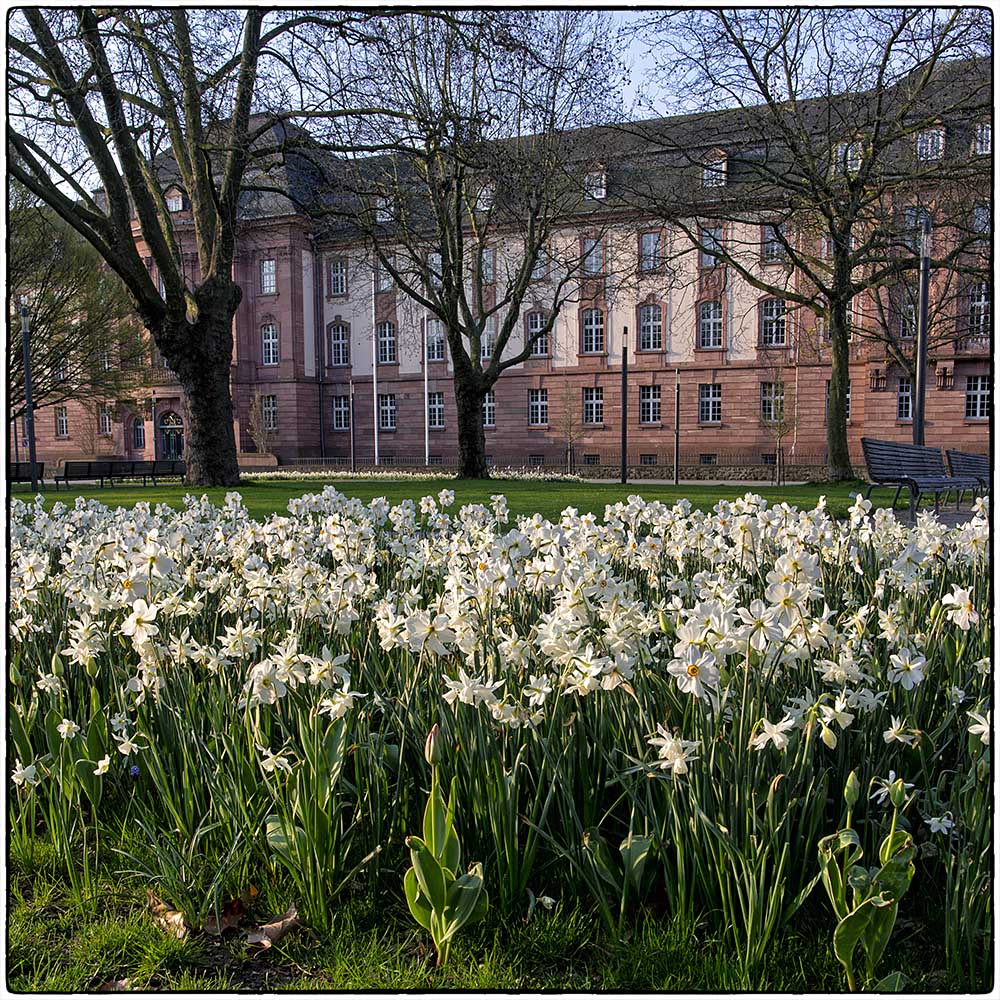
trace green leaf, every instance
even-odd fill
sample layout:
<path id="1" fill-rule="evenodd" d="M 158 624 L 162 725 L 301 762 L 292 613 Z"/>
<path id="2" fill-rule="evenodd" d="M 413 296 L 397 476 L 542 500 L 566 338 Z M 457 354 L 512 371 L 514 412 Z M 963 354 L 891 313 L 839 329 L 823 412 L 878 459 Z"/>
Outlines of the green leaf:
<path id="1" fill-rule="evenodd" d="M 650 853 L 652 842 L 650 837 L 631 834 L 620 845 L 620 850 L 624 864 L 625 875 L 632 883 L 637 892 L 641 891 L 642 879 Z"/>
<path id="2" fill-rule="evenodd" d="M 61 723 L 62 717 L 60 713 L 53 708 L 45 715 L 44 726 L 48 748 L 54 760 L 58 762 L 63 741 L 58 731 L 58 727 Z"/>
<path id="3" fill-rule="evenodd" d="M 854 865 L 847 871 L 847 883 L 853 891 L 855 895 L 855 900 L 859 900 L 864 898 L 868 895 L 871 885 L 871 877 L 866 869 L 860 865 Z"/>
<path id="4" fill-rule="evenodd" d="M 444 936 L 441 940 L 449 940 L 464 926 L 470 921 L 476 909 L 483 887 L 482 865 L 478 862 L 468 873 L 457 878 L 448 889 L 447 902 L 444 913 Z"/>
<path id="5" fill-rule="evenodd" d="M 404 875 L 404 891 L 411 914 L 421 927 L 430 932 L 431 920 L 431 908 L 429 902 L 420 890 L 414 869 L 410 867 Z"/>
<path id="6" fill-rule="evenodd" d="M 835 957 L 851 976 L 853 968 L 853 954 L 855 949 L 865 932 L 874 911 L 871 900 L 867 900 L 859 907 L 840 920 L 834 932 L 833 943 Z"/>
<path id="7" fill-rule="evenodd" d="M 102 710 L 98 710 L 92 719 L 87 732 L 87 752 L 91 760 L 97 761 L 103 758 L 108 752 L 108 728 L 106 718 Z"/>
<path id="8" fill-rule="evenodd" d="M 454 872 L 458 871 L 461 859 L 461 849 L 459 840 L 455 830 L 452 828 L 448 830 L 443 853 L 443 859 L 444 867 Z"/>
<path id="9" fill-rule="evenodd" d="M 880 847 L 879 854 L 879 860 L 882 865 L 886 864 L 892 856 L 905 847 L 907 842 L 910 838 L 910 834 L 903 830 L 895 830 L 891 837 L 887 836 L 883 841 Z"/>
<path id="10" fill-rule="evenodd" d="M 423 820 L 423 839 L 432 854 L 438 859 L 443 859 L 447 832 L 447 809 L 440 786 L 437 768 L 433 768 L 432 788 L 426 804 Z"/>
<path id="11" fill-rule="evenodd" d="M 447 900 L 447 895 L 444 874 L 438 861 L 428 847 L 420 838 L 412 836 L 407 838 L 407 845 L 410 849 L 411 859 L 420 888 L 429 901 L 433 910 L 439 912 L 443 911 Z"/>
<path id="12" fill-rule="evenodd" d="M 871 976 L 887 945 L 892 929 L 896 921 L 898 909 L 898 903 L 894 902 L 888 906 L 880 906 L 875 908 L 868 927 L 863 938 L 863 942 L 866 954 L 866 963 Z"/>
<path id="13" fill-rule="evenodd" d="M 14 707 L 8 712 L 8 722 L 10 734 L 18 757 L 25 766 L 31 763 L 36 758 L 19 713 Z"/>
<path id="14" fill-rule="evenodd" d="M 94 765 L 90 760 L 82 759 L 76 762 L 76 772 L 87 798 L 95 810 L 98 806 L 101 798 L 103 781 L 101 777 L 94 774 Z"/>
<path id="15" fill-rule="evenodd" d="M 879 993 L 897 993 L 902 991 L 903 987 L 907 984 L 908 980 L 901 972 L 896 971 L 886 976 L 872 987 L 872 992 Z"/>

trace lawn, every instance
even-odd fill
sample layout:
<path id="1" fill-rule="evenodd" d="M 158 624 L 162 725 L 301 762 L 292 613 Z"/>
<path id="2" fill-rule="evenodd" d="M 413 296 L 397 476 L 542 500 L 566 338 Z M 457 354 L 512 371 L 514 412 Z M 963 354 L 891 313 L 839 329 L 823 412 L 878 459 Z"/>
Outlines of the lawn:
<path id="1" fill-rule="evenodd" d="M 590 512 L 603 517 L 605 505 L 621 501 L 634 494 L 669 504 L 686 497 L 694 507 L 708 511 L 720 499 L 734 499 L 752 491 L 766 497 L 771 504 L 785 502 L 803 508 L 813 508 L 822 494 L 832 514 L 842 518 L 853 501 L 852 495 L 865 487 L 862 482 L 774 487 L 736 484 L 722 486 L 697 484 L 667 485 L 563 482 L 424 480 L 328 479 L 245 481 L 238 489 L 251 516 L 261 519 L 275 512 L 285 513 L 289 499 L 320 490 L 328 483 L 344 494 L 367 502 L 382 496 L 395 505 L 405 499 L 437 494 L 443 487 L 454 490 L 457 505 L 488 502 L 497 492 L 506 495 L 511 513 L 529 515 L 537 512 L 547 519 L 557 520 L 564 508 L 575 507 L 580 514 Z M 165 503 L 179 509 L 186 494 L 206 495 L 219 506 L 230 489 L 166 485 L 151 487 L 126 485 L 113 487 L 63 490 L 57 491 L 48 485 L 43 492 L 48 506 L 57 500 L 70 503 L 74 495 L 97 499 L 106 505 L 132 507 L 138 502 Z M 26 499 L 31 489 L 20 486 L 13 495 Z M 875 492 L 874 500 L 889 501 L 888 490 Z"/>

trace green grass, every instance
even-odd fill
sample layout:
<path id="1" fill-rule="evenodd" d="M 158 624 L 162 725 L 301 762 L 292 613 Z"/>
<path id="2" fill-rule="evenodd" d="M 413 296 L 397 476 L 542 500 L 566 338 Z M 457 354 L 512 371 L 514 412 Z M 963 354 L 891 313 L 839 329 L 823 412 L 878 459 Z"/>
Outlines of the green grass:
<path id="1" fill-rule="evenodd" d="M 127 979 L 131 990 L 207 991 L 244 990 L 598 991 L 711 991 L 842 992 L 843 976 L 830 947 L 831 916 L 817 899 L 808 918 L 777 940 L 751 981 L 741 980 L 729 945 L 705 932 L 705 924 L 689 925 L 647 909 L 634 914 L 621 941 L 610 940 L 595 913 L 569 899 L 549 913 L 538 908 L 530 921 L 495 917 L 458 938 L 449 967 L 435 971 L 430 943 L 408 916 L 403 898 L 358 887 L 338 910 L 331 933 L 322 937 L 300 927 L 267 953 L 248 948 L 243 942 L 252 918 L 268 919 L 288 891 L 262 872 L 262 895 L 244 927 L 217 938 L 194 932 L 184 941 L 174 940 L 153 923 L 146 910 L 143 884 L 106 866 L 94 899 L 74 905 L 47 863 L 43 844 L 38 861 L 28 867 L 14 858 L 10 867 L 7 986 L 14 991 L 72 992 L 93 991 L 105 984 Z M 941 947 L 928 940 L 928 931 L 920 917 L 901 918 L 890 952 L 909 979 L 908 989 L 919 992 L 948 989 Z"/>
<path id="2" fill-rule="evenodd" d="M 347 495 L 367 502 L 382 495 L 395 505 L 404 499 L 436 494 L 444 487 L 454 490 L 457 504 L 488 503 L 491 495 L 505 493 L 512 515 L 540 513 L 547 519 L 557 519 L 563 509 L 570 506 L 602 517 L 605 505 L 636 495 L 670 504 L 687 497 L 694 506 L 708 511 L 719 499 L 734 499 L 748 492 L 760 493 L 772 503 L 782 502 L 812 508 L 821 495 L 826 496 L 829 510 L 836 516 L 844 516 L 853 501 L 852 495 L 865 486 L 858 482 L 831 484 L 761 487 L 743 484 L 725 485 L 647 485 L 640 481 L 632 484 L 554 482 L 492 481 L 340 480 L 334 478 L 323 480 L 246 481 L 238 488 L 251 515 L 261 519 L 274 512 L 285 512 L 289 499 L 320 490 L 328 483 Z M 207 495 L 213 503 L 221 504 L 229 488 L 206 488 L 166 485 L 151 487 L 130 485 L 65 491 L 48 487 L 43 491 L 48 507 L 57 500 L 72 503 L 74 496 L 94 498 L 107 505 L 130 507 L 141 501 L 180 507 L 185 494 Z M 891 498 L 887 490 L 877 491 L 873 500 L 887 503 Z M 30 493 L 30 488 L 19 487 L 13 494 L 25 499 Z"/>

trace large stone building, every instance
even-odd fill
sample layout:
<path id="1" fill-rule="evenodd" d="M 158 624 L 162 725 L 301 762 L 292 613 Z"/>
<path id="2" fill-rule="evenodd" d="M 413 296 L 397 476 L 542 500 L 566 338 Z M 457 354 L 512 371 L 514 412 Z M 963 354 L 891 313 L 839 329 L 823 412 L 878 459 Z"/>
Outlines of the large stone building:
<path id="1" fill-rule="evenodd" d="M 616 206 L 614 165 L 598 168 L 585 212 L 566 218 L 553 242 L 575 247 L 601 219 L 599 240 L 587 249 L 575 291 L 547 337 L 525 362 L 503 373 L 484 409 L 488 461 L 498 465 L 564 465 L 570 452 L 577 467 L 616 464 L 621 444 L 623 347 L 628 347 L 627 409 L 629 461 L 634 466 L 669 466 L 673 462 L 675 391 L 679 385 L 679 447 L 683 465 L 757 466 L 774 464 L 780 447 L 785 464 L 821 467 L 825 460 L 829 346 L 816 314 L 762 293 L 706 251 L 696 252 L 677 230 Z M 452 463 L 457 455 L 452 366 L 441 327 L 375 269 L 362 239 L 312 223 L 289 198 L 274 193 L 245 199 L 236 273 L 244 296 L 234 321 L 233 393 L 240 450 L 253 452 L 248 417 L 256 394 L 280 464 L 319 459 L 370 465 L 377 455 L 380 464 Z M 184 453 L 185 404 L 178 384 L 151 347 L 148 368 L 136 371 L 129 399 L 71 402 L 37 411 L 37 455 L 48 464 L 97 454 L 126 458 L 176 457 Z M 937 310 L 927 377 L 926 436 L 928 443 L 982 452 L 988 448 L 991 401 L 991 284 L 975 280 L 952 292 L 947 310 Z M 883 342 L 863 334 L 887 330 L 905 341 L 914 332 L 913 311 L 883 298 L 884 290 L 855 300 L 850 360 L 849 442 L 858 463 L 862 435 L 910 441 L 915 386 Z M 761 277 L 787 271 L 787 282 L 796 283 L 767 222 L 719 226 L 717 238 L 745 247 Z M 965 156 L 991 156 L 991 126 L 983 120 L 964 132 L 941 131 L 940 156 L 959 140 Z M 549 300 L 543 293 L 549 277 L 540 268 L 521 314 L 522 330 L 528 332 Z M 500 282 L 517 253 L 516 243 L 498 236 L 490 258 L 493 281 Z M 182 247 L 190 227 L 186 198 L 172 189 L 167 197 Z M 725 148 L 720 146 L 720 167 L 703 175 L 706 188 L 725 182 Z M 289 190 L 303 182 L 290 159 L 283 172 Z M 186 253 L 185 265 L 194 277 L 197 255 Z M 983 252 L 989 252 L 989 221 L 985 224 Z"/>

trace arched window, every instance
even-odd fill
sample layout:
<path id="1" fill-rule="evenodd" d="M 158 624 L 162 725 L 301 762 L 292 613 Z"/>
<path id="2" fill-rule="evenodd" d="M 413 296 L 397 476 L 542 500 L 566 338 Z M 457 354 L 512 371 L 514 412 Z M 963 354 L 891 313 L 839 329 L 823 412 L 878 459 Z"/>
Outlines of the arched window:
<path id="1" fill-rule="evenodd" d="M 639 310 L 639 351 L 658 351 L 662 349 L 663 343 L 662 307 L 658 304 L 654 303 L 641 306 Z"/>
<path id="2" fill-rule="evenodd" d="M 350 364 L 350 344 L 348 327 L 342 323 L 333 323 L 328 328 L 328 349 L 329 365 L 334 366 L 345 366 Z"/>
<path id="3" fill-rule="evenodd" d="M 277 365 L 279 361 L 279 350 L 278 329 L 276 323 L 268 322 L 261 325 L 261 359 L 263 365 Z"/>

